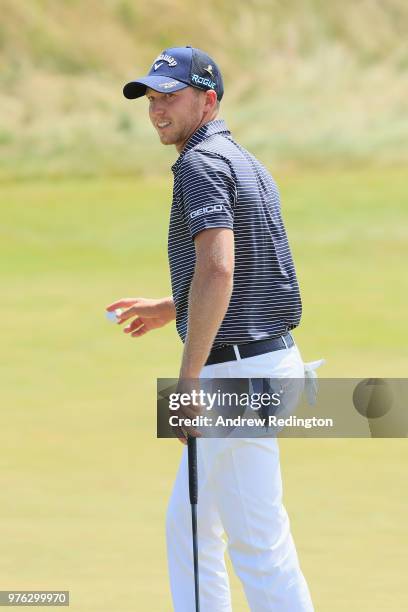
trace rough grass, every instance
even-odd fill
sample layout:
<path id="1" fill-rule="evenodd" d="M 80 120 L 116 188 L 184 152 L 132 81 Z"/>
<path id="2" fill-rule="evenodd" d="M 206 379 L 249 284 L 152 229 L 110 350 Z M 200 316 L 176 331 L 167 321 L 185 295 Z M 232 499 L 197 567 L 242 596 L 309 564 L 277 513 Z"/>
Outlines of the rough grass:
<path id="1" fill-rule="evenodd" d="M 218 61 L 224 73 L 226 92 L 221 111 L 242 142 L 269 163 L 281 165 L 347 165 L 379 163 L 388 165 L 406 163 L 408 127 L 406 108 L 408 56 L 405 33 L 408 23 L 408 5 L 402 0 L 371 2 L 300 0 L 285 2 L 258 0 L 223 3 L 211 0 L 197 11 L 193 3 L 179 0 L 136 3 L 124 0 L 54 1 L 46 0 L 3 0 L 0 30 L 0 177 L 16 177 L 158 173 L 167 169 L 169 153 L 156 147 L 156 137 L 146 124 L 146 110 L 142 101 L 129 102 L 120 94 L 125 81 L 145 73 L 154 58 L 164 47 L 187 43 L 208 50 Z"/>
<path id="2" fill-rule="evenodd" d="M 12 181 L 3 186 L 1 258 L 2 380 L 0 534 L 2 549 L 0 571 L 4 588 L 71 589 L 71 608 L 80 612 L 104 612 L 154 609 L 163 612 L 170 610 L 164 542 L 164 513 L 181 449 L 176 441 L 155 440 L 155 378 L 176 376 L 181 347 L 173 326 L 132 341 L 104 319 L 103 307 L 117 297 L 128 295 L 158 296 L 170 293 L 166 255 L 166 244 L 170 183 L 166 180 L 103 180 Z M 407 224 L 405 175 L 401 170 L 377 173 L 359 172 L 276 174 L 282 193 L 283 209 L 303 291 L 304 319 L 295 336 L 305 359 L 327 358 L 322 376 L 404 376 L 406 372 L 406 232 Z M 406 609 L 408 601 L 403 553 L 408 545 L 404 491 L 407 448 L 404 440 L 281 440 L 286 502 L 304 571 L 309 580 L 318 612 L 377 612 Z M 240 587 L 233 577 L 234 611 L 247 610 Z"/>

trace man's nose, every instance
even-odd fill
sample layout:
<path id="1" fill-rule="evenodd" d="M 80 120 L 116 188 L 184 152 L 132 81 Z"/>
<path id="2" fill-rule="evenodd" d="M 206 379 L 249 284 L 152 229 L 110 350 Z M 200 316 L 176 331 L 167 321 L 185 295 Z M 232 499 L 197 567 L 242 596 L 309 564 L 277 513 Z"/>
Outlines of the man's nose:
<path id="1" fill-rule="evenodd" d="M 163 102 L 157 100 L 153 102 L 151 106 L 151 110 L 152 114 L 156 115 L 160 115 L 164 113 L 165 107 Z"/>

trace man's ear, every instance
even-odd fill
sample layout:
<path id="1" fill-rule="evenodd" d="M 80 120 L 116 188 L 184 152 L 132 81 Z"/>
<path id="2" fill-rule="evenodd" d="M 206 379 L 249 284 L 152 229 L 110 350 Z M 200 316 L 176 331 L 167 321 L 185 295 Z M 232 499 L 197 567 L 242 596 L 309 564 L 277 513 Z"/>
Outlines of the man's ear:
<path id="1" fill-rule="evenodd" d="M 206 104 L 210 109 L 214 109 L 216 107 L 217 99 L 217 95 L 215 91 L 213 90 L 207 90 L 206 93 Z"/>

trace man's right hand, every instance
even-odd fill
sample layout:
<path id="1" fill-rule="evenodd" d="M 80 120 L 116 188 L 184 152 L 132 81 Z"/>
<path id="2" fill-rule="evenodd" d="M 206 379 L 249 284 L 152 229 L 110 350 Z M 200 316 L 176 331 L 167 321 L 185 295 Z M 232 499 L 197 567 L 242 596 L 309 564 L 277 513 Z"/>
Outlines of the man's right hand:
<path id="1" fill-rule="evenodd" d="M 175 307 L 172 297 L 167 297 L 160 299 L 136 298 L 123 298 L 107 306 L 106 310 L 110 312 L 120 308 L 124 310 L 118 318 L 118 325 L 128 321 L 128 325 L 122 330 L 134 337 L 139 337 L 152 330 L 163 326 L 175 319 L 176 315 Z"/>

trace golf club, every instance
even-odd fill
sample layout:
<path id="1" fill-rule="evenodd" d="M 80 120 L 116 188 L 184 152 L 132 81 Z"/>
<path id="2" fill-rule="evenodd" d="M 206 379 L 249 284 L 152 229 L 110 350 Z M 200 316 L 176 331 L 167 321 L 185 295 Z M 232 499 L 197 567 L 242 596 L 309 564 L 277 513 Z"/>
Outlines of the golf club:
<path id="1" fill-rule="evenodd" d="M 188 436 L 187 440 L 188 450 L 189 491 L 191 508 L 192 524 L 193 546 L 194 573 L 195 593 L 195 611 L 200 612 L 199 591 L 199 580 L 198 557 L 197 523 L 198 482 L 197 477 L 197 442 L 196 437 Z"/>

